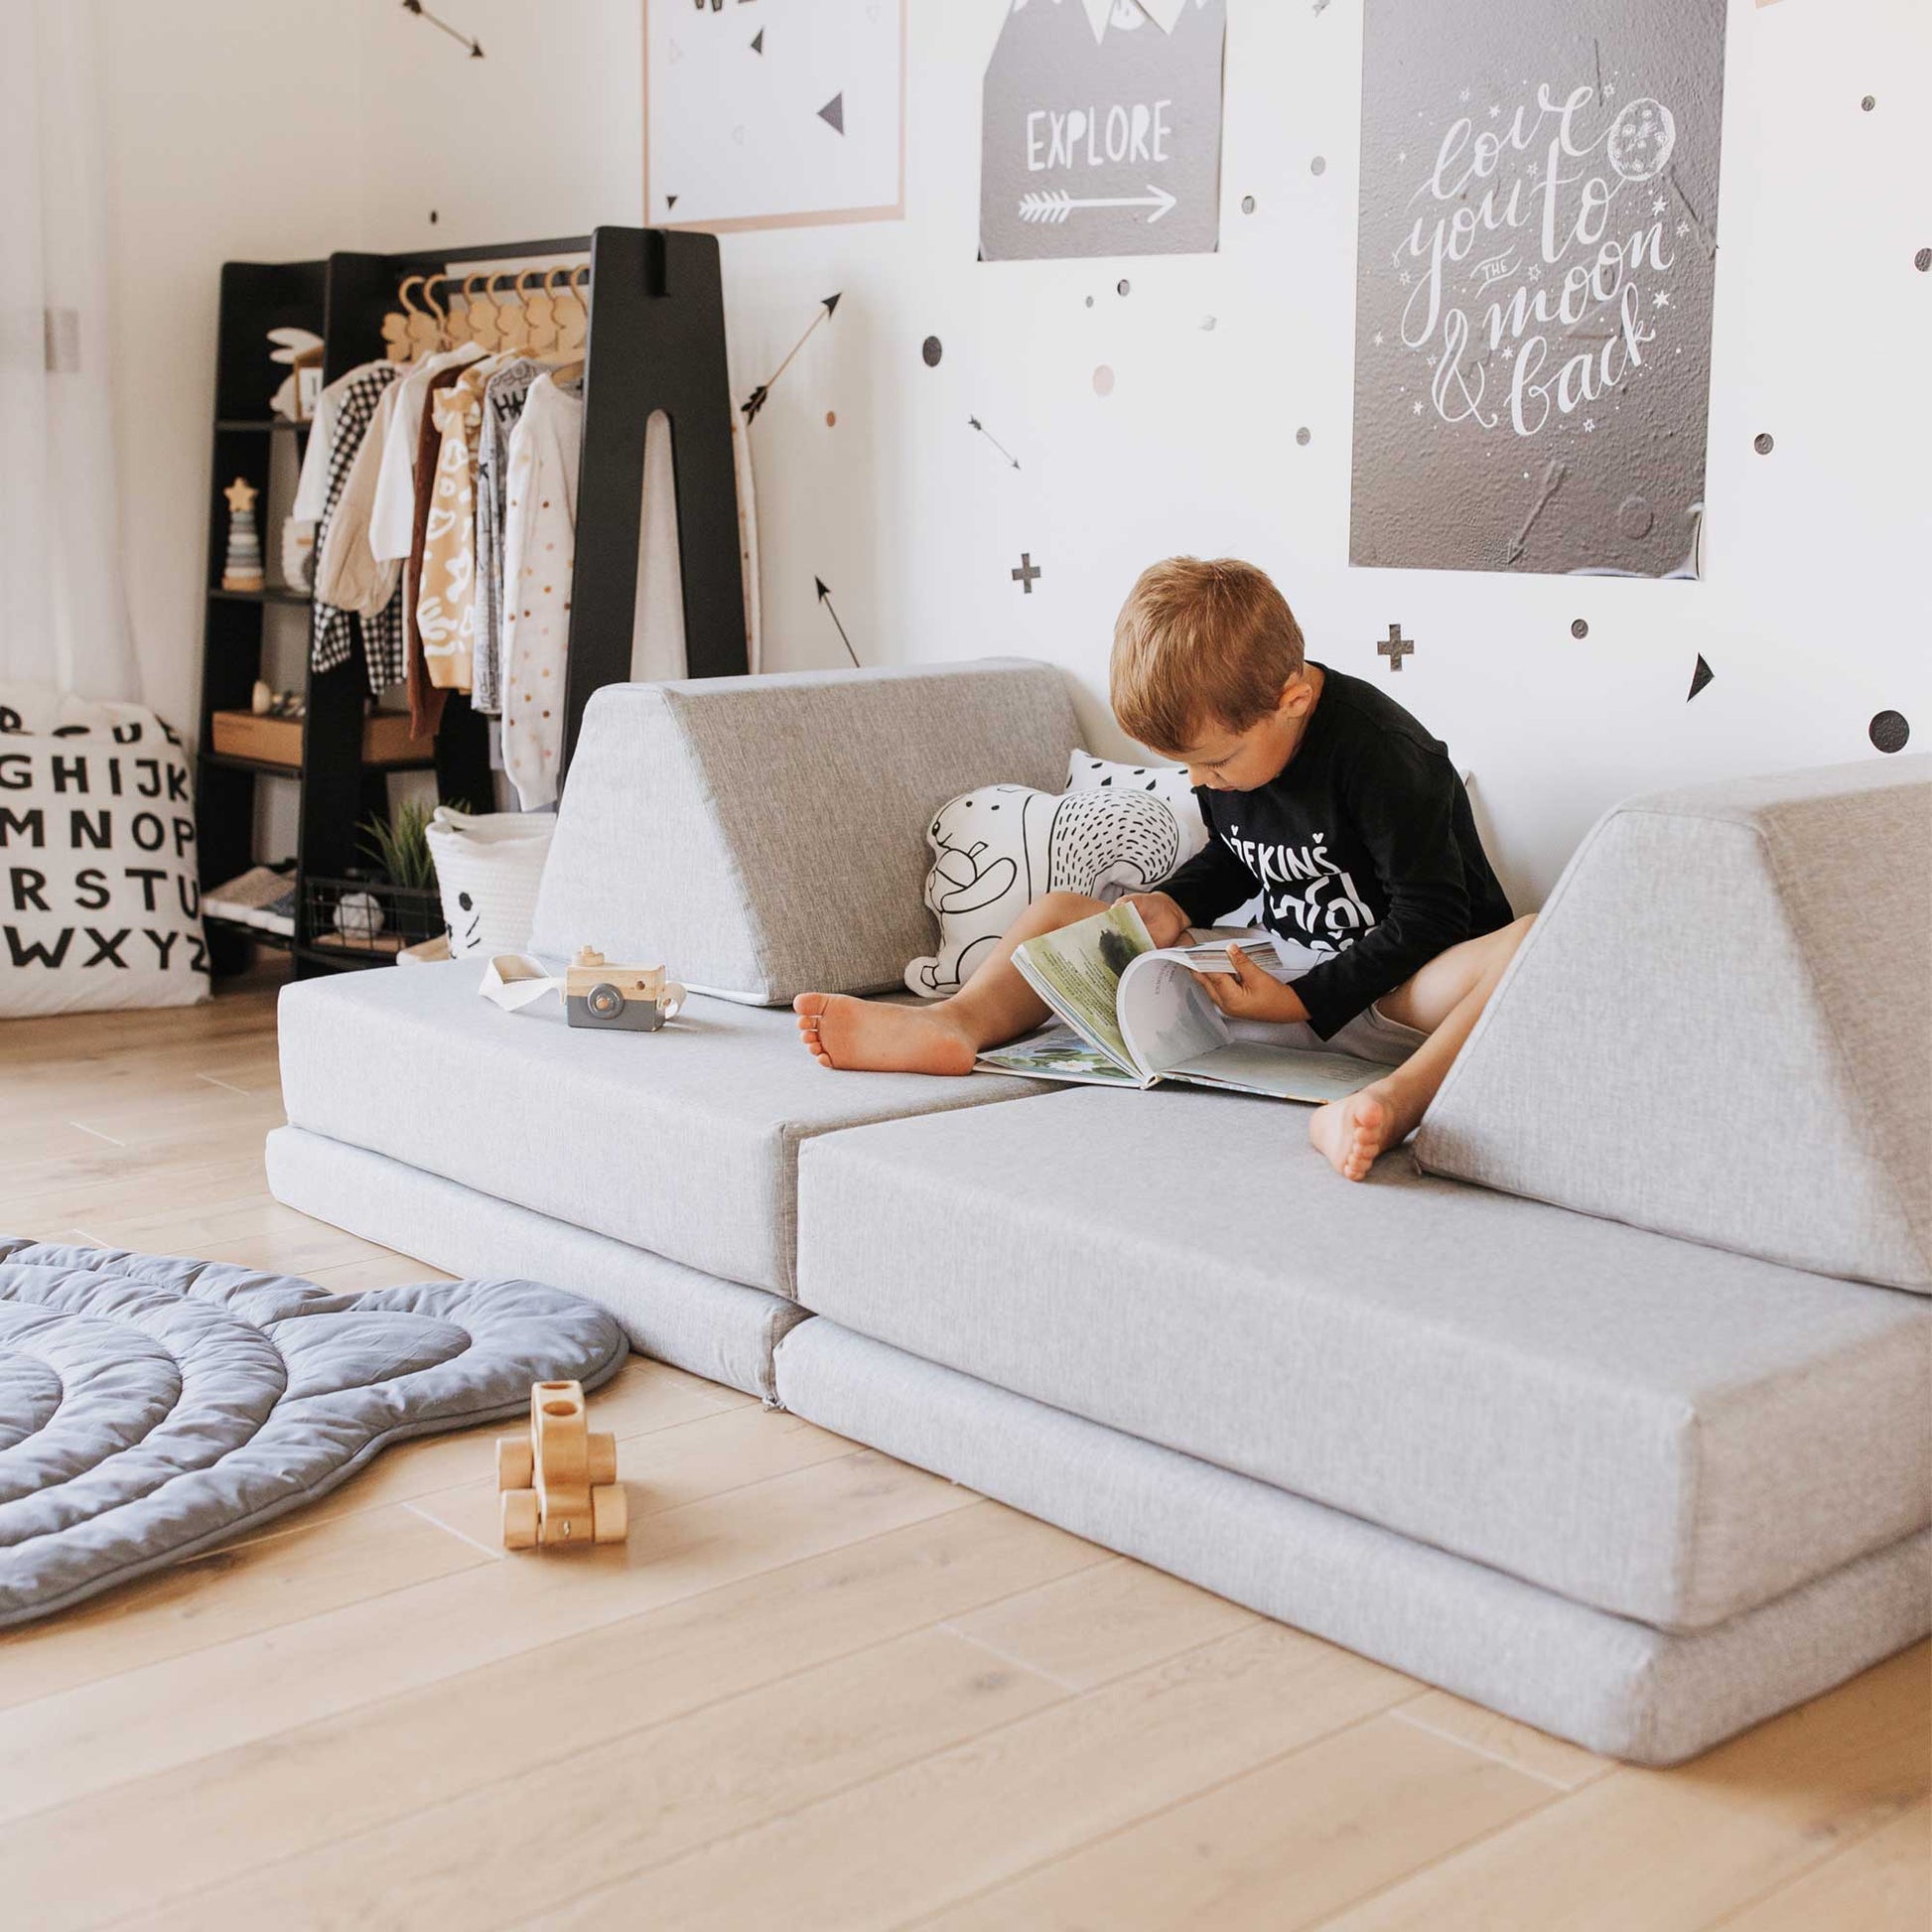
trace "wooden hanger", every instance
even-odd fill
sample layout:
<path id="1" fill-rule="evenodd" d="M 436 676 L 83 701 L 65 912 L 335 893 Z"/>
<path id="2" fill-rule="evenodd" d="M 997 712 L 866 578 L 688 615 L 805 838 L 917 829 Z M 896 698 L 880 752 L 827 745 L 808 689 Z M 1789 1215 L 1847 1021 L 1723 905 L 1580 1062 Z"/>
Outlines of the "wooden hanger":
<path id="1" fill-rule="evenodd" d="M 410 361 L 433 345 L 437 334 L 435 321 L 428 311 L 417 307 L 411 300 L 411 292 L 423 285 L 425 278 L 419 274 L 403 277 L 398 289 L 399 312 L 392 312 L 383 318 L 381 331 L 388 359 L 399 362 Z"/>
<path id="2" fill-rule="evenodd" d="M 434 318 L 435 330 L 435 346 L 439 349 L 447 349 L 453 345 L 449 310 L 446 305 L 438 301 L 434 291 L 436 284 L 447 279 L 440 276 L 430 276 L 423 279 L 423 299 Z"/>
<path id="3" fill-rule="evenodd" d="M 546 291 L 550 296 L 557 327 L 557 347 L 567 352 L 580 350 L 586 338 L 588 319 L 587 308 L 575 285 L 575 270 L 561 265 L 546 278 Z M 560 276 L 564 282 L 561 294 L 554 286 Z"/>
<path id="4" fill-rule="evenodd" d="M 502 346 L 498 308 L 480 294 L 478 285 L 488 280 L 483 271 L 476 271 L 466 276 L 463 284 L 464 312 L 469 340 L 487 350 L 492 351 Z"/>
<path id="5" fill-rule="evenodd" d="M 558 334 L 551 299 L 543 289 L 529 290 L 525 285 L 539 270 L 527 269 L 517 276 L 516 285 L 527 327 L 525 345 L 531 354 L 544 355 L 556 345 Z"/>
<path id="6" fill-rule="evenodd" d="M 483 282 L 483 298 L 495 313 L 496 340 L 503 348 L 516 350 L 520 354 L 527 345 L 528 323 L 524 320 L 522 303 L 506 300 L 497 292 L 496 284 L 503 279 L 499 271 L 488 276 Z"/>

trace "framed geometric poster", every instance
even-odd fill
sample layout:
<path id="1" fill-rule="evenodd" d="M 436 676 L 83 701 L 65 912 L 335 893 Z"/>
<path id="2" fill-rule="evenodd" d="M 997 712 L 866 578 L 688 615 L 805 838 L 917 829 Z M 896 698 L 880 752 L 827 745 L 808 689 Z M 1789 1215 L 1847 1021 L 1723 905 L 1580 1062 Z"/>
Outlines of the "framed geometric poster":
<path id="1" fill-rule="evenodd" d="M 1469 0 L 1455 6 L 1365 0 L 1350 562 L 1361 565 L 1555 573 L 1592 571 L 1659 577 L 1692 574 L 1704 490 L 1725 13 L 1718 0 Z"/>
<path id="2" fill-rule="evenodd" d="M 898 217 L 903 211 L 904 0 L 645 0 L 645 223 L 729 229 Z"/>

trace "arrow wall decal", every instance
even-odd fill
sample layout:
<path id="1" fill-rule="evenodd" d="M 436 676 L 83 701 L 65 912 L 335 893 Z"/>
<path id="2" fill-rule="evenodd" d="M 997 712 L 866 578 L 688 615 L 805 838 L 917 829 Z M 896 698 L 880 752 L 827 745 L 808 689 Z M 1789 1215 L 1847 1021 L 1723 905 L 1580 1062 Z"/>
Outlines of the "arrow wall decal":
<path id="1" fill-rule="evenodd" d="M 1075 198 L 1065 190 L 1029 193 L 1021 198 L 1018 209 L 1020 219 L 1035 224 L 1057 225 L 1066 222 L 1074 210 L 1088 208 L 1153 207 L 1155 211 L 1146 218 L 1148 226 L 1158 221 L 1176 205 L 1177 197 L 1150 183 L 1146 196 L 1117 198 Z"/>
<path id="2" fill-rule="evenodd" d="M 861 666 L 831 600 L 831 593 L 823 580 L 815 577 L 814 582 L 818 599 L 825 607 L 831 616 L 845 648 L 855 668 Z"/>
<path id="3" fill-rule="evenodd" d="M 984 437 L 1017 472 L 1021 467 L 1018 461 L 985 428 L 981 420 L 974 416 L 968 416 L 969 426 Z"/>
<path id="4" fill-rule="evenodd" d="M 822 300 L 819 312 L 791 349 L 766 381 L 757 386 L 742 406 L 742 412 L 748 422 L 756 418 L 767 398 L 769 390 L 792 360 L 817 327 L 834 313 L 842 297 L 841 292 Z"/>

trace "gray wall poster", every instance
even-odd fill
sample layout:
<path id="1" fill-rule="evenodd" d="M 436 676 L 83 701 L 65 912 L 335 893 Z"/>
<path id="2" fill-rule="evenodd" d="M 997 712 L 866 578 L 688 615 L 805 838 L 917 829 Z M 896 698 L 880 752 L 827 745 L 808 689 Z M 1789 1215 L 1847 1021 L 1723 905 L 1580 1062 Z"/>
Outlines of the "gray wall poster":
<path id="1" fill-rule="evenodd" d="M 1014 0 L 986 71 L 983 89 L 980 253 L 983 260 L 1212 252 L 1217 246 L 1225 0 Z"/>
<path id="2" fill-rule="evenodd" d="M 1351 545 L 1355 565 L 1692 576 L 1705 469 L 1725 32 L 1725 0 L 1365 0 Z"/>

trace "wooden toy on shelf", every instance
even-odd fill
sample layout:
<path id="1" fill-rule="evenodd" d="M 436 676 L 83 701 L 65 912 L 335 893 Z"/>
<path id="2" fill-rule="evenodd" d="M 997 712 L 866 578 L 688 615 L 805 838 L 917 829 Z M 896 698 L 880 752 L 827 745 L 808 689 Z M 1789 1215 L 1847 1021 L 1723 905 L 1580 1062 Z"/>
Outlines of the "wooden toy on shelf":
<path id="1" fill-rule="evenodd" d="M 230 514 L 226 555 L 220 588 L 226 592 L 259 593 L 265 589 L 265 577 L 254 507 L 260 492 L 243 478 L 238 478 L 221 491 L 228 505 Z"/>
<path id="2" fill-rule="evenodd" d="M 624 1542 L 627 1530 L 626 1492 L 618 1480 L 615 1436 L 588 1432 L 585 1396 L 579 1381 L 550 1381 L 532 1384 L 529 1432 L 497 1440 L 497 1462 L 503 1542 L 510 1549 Z"/>

